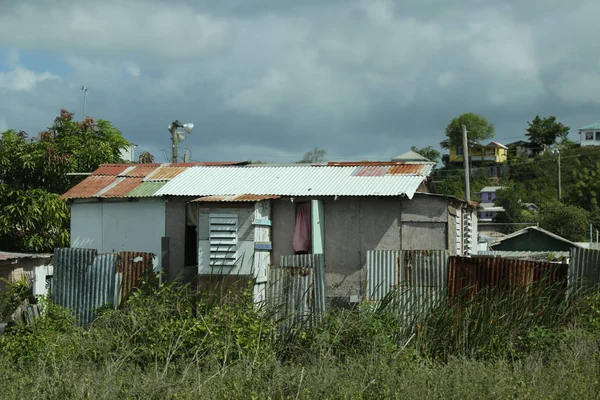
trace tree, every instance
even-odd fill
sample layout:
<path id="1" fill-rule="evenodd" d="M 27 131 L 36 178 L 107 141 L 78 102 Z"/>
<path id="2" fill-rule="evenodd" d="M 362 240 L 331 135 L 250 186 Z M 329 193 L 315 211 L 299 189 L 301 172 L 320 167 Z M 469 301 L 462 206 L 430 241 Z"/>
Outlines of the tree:
<path id="1" fill-rule="evenodd" d="M 585 241 L 587 237 L 589 222 L 589 217 L 588 213 L 585 209 L 575 206 L 566 205 L 557 201 L 545 204 L 541 207 L 539 212 L 540 220 L 540 227 L 552 232 L 569 240 L 574 241 Z"/>
<path id="2" fill-rule="evenodd" d="M 154 163 L 154 157 L 150 152 L 146 151 L 142 152 L 141 152 L 139 156 L 138 163 Z"/>
<path id="3" fill-rule="evenodd" d="M 526 129 L 527 133 L 525 134 L 529 139 L 533 143 L 540 146 L 554 144 L 558 138 L 565 140 L 570 130 L 570 127 L 564 125 L 556 120 L 556 116 L 551 116 L 543 119 L 536 115 L 532 122 L 528 122 L 528 128 Z"/>
<path id="4" fill-rule="evenodd" d="M 458 117 L 453 119 L 446 128 L 446 136 L 449 138 L 439 144 L 444 148 L 450 148 L 462 145 L 462 125 L 466 125 L 468 141 L 479 142 L 493 137 L 495 132 L 494 126 L 488 122 L 485 118 L 480 115 L 472 113 L 465 113 Z"/>
<path id="5" fill-rule="evenodd" d="M 412 146 L 411 149 L 413 151 L 432 161 L 437 163 L 440 159 L 442 154 L 431 146 L 428 146 L 420 149 L 415 146 Z"/>
<path id="6" fill-rule="evenodd" d="M 314 149 L 307 152 L 303 155 L 302 159 L 297 162 L 299 163 L 316 163 L 323 162 L 327 161 L 325 157 L 326 155 L 326 150 L 315 147 Z"/>
<path id="7" fill-rule="evenodd" d="M 89 117 L 81 122 L 73 121 L 73 114 L 61 109 L 60 114 L 49 129 L 41 132 L 36 138 L 30 139 L 26 133 L 10 130 L 2 133 L 0 140 L 0 203 L 3 211 L 0 221 L 0 240 L 5 250 L 24 251 L 52 251 L 53 247 L 68 246 L 69 209 L 64 201 L 59 196 L 83 178 L 68 175 L 73 172 L 91 172 L 103 163 L 122 163 L 121 150 L 129 145 L 119 131 L 107 121 L 100 120 L 96 121 Z"/>

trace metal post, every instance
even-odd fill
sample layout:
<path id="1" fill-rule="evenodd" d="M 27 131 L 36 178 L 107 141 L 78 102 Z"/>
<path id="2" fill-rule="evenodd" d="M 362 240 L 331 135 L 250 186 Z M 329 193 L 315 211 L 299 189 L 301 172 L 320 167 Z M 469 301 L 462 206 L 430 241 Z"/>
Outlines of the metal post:
<path id="1" fill-rule="evenodd" d="M 86 102 L 87 92 L 88 88 L 84 86 L 81 86 L 81 90 L 85 91 L 84 92 L 83 112 L 82 121 L 86 118 Z"/>
<path id="2" fill-rule="evenodd" d="M 593 240 L 593 226 L 594 225 L 590 224 L 590 231 L 589 229 L 590 235 L 590 249 L 592 248 Z"/>
<path id="3" fill-rule="evenodd" d="M 600 249 L 599 244 L 599 232 L 600 231 L 596 230 L 596 249 Z"/>
<path id="4" fill-rule="evenodd" d="M 173 163 L 177 163 L 178 157 L 178 147 L 179 139 L 177 133 L 177 129 L 179 124 L 178 121 L 174 121 L 170 126 L 170 131 L 172 138 L 172 161 Z"/>
<path id="5" fill-rule="evenodd" d="M 557 170 L 558 178 L 558 200 L 561 201 L 561 166 L 560 151 L 558 151 L 558 166 Z"/>
<path id="6" fill-rule="evenodd" d="M 462 125 L 463 149 L 464 168 L 465 180 L 465 199 L 470 202 L 470 184 L 469 163 L 468 146 L 467 131 L 466 126 Z"/>

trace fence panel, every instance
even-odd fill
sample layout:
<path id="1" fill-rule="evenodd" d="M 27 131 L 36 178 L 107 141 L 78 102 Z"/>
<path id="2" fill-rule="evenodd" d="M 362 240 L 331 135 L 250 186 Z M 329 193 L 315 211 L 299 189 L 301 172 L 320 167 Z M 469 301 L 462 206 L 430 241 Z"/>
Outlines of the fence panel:
<path id="1" fill-rule="evenodd" d="M 65 248 L 56 248 L 54 254 L 53 281 L 51 293 L 52 297 L 56 303 L 64 307 L 74 310 L 79 321 L 84 324 L 92 322 L 95 316 L 95 310 L 101 306 L 111 304 L 116 308 L 125 297 L 139 285 L 141 279 L 152 272 L 156 256 L 150 253 L 130 252 L 99 254 L 93 249 Z"/>
<path id="2" fill-rule="evenodd" d="M 469 258 L 452 256 L 449 263 L 448 296 L 453 297 L 465 295 L 471 295 L 485 288 L 492 288 L 507 289 L 534 284 L 542 284 L 549 287 L 558 284 L 566 286 L 567 280 L 568 265 L 555 263 L 491 257 L 477 257 Z"/>
<path id="3" fill-rule="evenodd" d="M 381 250 L 381 251 L 367 251 L 367 300 L 380 302 L 394 292 L 393 305 L 407 317 L 420 315 L 446 298 L 449 252 L 445 250 Z"/>
<path id="4" fill-rule="evenodd" d="M 593 289 L 600 287 L 600 251 L 591 249 L 575 248 L 571 248 L 571 257 L 569 267 L 569 286 L 571 291 L 575 291 Z"/>
<path id="5" fill-rule="evenodd" d="M 302 323 L 310 319 L 312 322 L 320 320 L 326 308 L 325 285 L 324 275 L 325 259 L 323 254 L 315 255 L 297 255 L 281 256 L 280 266 L 271 266 L 269 273 L 269 304 L 277 309 L 277 319 L 282 320 L 284 328 L 289 328 L 294 325 Z"/>

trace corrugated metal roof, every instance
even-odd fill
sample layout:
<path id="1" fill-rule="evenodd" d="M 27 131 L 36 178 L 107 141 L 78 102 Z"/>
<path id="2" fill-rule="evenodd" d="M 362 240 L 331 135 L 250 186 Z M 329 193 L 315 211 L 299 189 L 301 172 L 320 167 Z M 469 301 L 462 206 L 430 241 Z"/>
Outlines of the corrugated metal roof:
<path id="1" fill-rule="evenodd" d="M 152 197 L 156 192 L 158 190 L 164 186 L 168 181 L 142 181 L 140 184 L 128 193 L 123 197 Z"/>
<path id="2" fill-rule="evenodd" d="M 166 166 L 162 166 L 157 169 L 151 174 L 147 176 L 146 180 L 154 180 L 152 181 L 161 180 L 169 180 L 175 177 L 185 170 L 190 167 L 182 166 L 172 166 L 168 165 Z"/>
<path id="3" fill-rule="evenodd" d="M 280 198 L 280 196 L 260 195 L 253 195 L 243 194 L 241 195 L 231 195 L 215 196 L 211 196 L 201 197 L 192 201 L 193 202 L 248 202 L 261 201 L 271 199 L 275 199 Z"/>
<path id="4" fill-rule="evenodd" d="M 92 175 L 98 175 L 117 176 L 123 172 L 126 169 L 132 165 L 126 164 L 102 164 L 98 169 L 93 172 L 92 171 Z"/>
<path id="5" fill-rule="evenodd" d="M 356 176 L 356 166 L 320 166 L 298 165 L 279 167 L 209 167 L 192 167 L 183 172 L 156 192 L 156 196 L 168 195 L 179 196 L 207 196 L 243 194 L 292 196 L 388 196 L 407 195 L 410 199 L 431 170 L 433 163 L 424 164 L 419 173 L 376 176 Z"/>
<path id="6" fill-rule="evenodd" d="M 40 253 L 22 253 L 6 252 L 0 251 L 0 261 L 12 260 L 16 259 L 39 258 L 48 258 L 52 257 L 52 254 Z"/>
<path id="7" fill-rule="evenodd" d="M 138 164 L 132 166 L 124 171 L 118 176 L 144 178 L 153 172 L 162 165 L 160 164 Z"/>
<path id="8" fill-rule="evenodd" d="M 102 193 L 97 193 L 96 196 L 104 198 L 119 198 L 124 197 L 142 183 L 142 178 L 119 178 L 121 179 L 117 184 L 105 191 L 102 191 Z"/>
<path id="9" fill-rule="evenodd" d="M 580 130 L 593 130 L 600 129 L 600 123 L 596 123 L 580 128 Z"/>
<path id="10" fill-rule="evenodd" d="M 97 193 L 111 184 L 116 182 L 118 178 L 115 176 L 107 176 L 93 175 L 88 177 L 77 185 L 69 190 L 69 191 L 62 195 L 62 198 L 72 199 L 79 198 L 90 198 L 94 197 Z"/>

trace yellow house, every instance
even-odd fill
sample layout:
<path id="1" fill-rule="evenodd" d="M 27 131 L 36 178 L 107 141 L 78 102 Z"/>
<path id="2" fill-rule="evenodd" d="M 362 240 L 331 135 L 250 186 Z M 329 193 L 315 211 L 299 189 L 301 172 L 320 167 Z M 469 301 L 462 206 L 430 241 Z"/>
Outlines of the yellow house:
<path id="1" fill-rule="evenodd" d="M 508 147 L 497 142 L 490 142 L 488 145 L 481 145 L 477 144 L 469 146 L 469 159 L 474 163 L 482 162 L 503 163 L 507 162 Z M 450 147 L 449 158 L 449 162 L 463 162 L 463 150 L 462 146 Z"/>

